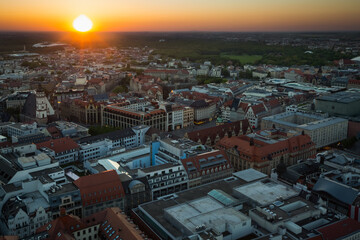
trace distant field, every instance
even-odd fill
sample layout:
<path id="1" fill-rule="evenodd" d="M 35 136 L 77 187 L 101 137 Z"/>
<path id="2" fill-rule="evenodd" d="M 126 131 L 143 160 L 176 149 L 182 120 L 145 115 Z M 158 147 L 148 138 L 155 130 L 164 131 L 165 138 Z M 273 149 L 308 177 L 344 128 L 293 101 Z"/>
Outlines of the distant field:
<path id="1" fill-rule="evenodd" d="M 222 59 L 223 58 L 227 58 L 229 59 L 238 61 L 242 63 L 243 64 L 252 64 L 256 62 L 257 61 L 262 59 L 262 56 L 258 55 L 237 55 L 221 54 Z"/>
<path id="2" fill-rule="evenodd" d="M 233 36 L 237 39 L 246 39 L 246 33 L 209 33 L 195 32 L 184 33 L 180 32 L 168 33 L 163 33 L 159 32 L 153 33 L 148 32 L 138 33 L 93 33 L 92 37 L 84 43 L 79 41 L 76 34 L 64 32 L 0 32 L 0 56 L 16 51 L 23 50 L 25 45 L 27 50 L 31 52 L 42 53 L 52 52 L 58 49 L 36 49 L 31 46 L 36 43 L 46 42 L 57 43 L 61 38 L 61 42 L 70 44 L 76 47 L 100 48 L 110 46 L 116 46 L 120 48 L 135 47 L 143 48 L 145 45 L 154 50 L 151 56 L 160 55 L 163 63 L 173 58 L 194 62 L 201 64 L 208 60 L 215 65 L 226 65 L 230 59 L 236 66 L 247 64 L 265 64 L 282 66 L 301 65 L 323 66 L 329 64 L 333 64 L 333 60 L 342 59 L 350 59 L 354 57 L 352 54 L 344 54 L 340 52 L 329 49 L 315 49 L 313 54 L 304 54 L 308 49 L 304 47 L 284 46 L 280 45 L 272 46 L 266 45 L 263 41 L 257 42 L 249 42 L 241 40 L 230 40 Z M 350 33 L 332 34 L 318 33 L 323 38 L 340 38 L 346 41 L 350 39 L 360 39 L 360 33 Z M 259 35 L 259 39 L 286 37 L 287 33 L 281 34 L 269 34 L 265 36 Z M 299 34 L 299 37 L 314 38 L 313 34 L 308 35 Z"/>

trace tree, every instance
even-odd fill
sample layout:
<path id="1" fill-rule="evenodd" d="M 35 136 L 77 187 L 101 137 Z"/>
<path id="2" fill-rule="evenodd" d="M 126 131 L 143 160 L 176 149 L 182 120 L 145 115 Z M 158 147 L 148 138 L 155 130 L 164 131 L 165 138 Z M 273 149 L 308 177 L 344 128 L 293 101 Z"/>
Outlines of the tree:
<path id="1" fill-rule="evenodd" d="M 128 92 L 128 88 L 127 87 L 123 85 L 121 85 L 117 86 L 115 89 L 114 88 L 112 92 L 118 94 L 119 93 Z"/>
<path id="2" fill-rule="evenodd" d="M 224 77 L 229 77 L 230 76 L 230 72 L 225 68 L 224 67 L 221 71 L 221 75 Z"/>

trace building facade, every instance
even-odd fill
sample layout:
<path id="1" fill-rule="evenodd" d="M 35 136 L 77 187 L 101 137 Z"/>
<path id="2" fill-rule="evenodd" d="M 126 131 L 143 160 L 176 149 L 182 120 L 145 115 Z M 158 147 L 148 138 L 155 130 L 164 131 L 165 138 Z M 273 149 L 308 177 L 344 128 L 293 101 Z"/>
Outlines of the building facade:
<path id="1" fill-rule="evenodd" d="M 215 150 L 210 152 L 197 155 L 197 156 L 186 158 L 181 161 L 187 173 L 189 180 L 189 188 L 190 188 L 225 178 L 231 177 L 234 170 L 224 150 Z"/>
<path id="2" fill-rule="evenodd" d="M 72 162 L 78 161 L 79 147 L 79 146 L 75 141 L 68 137 L 63 137 L 65 138 L 52 139 L 45 142 L 37 143 L 36 145 L 38 149 L 48 154 L 61 164 L 64 164 Z"/>
<path id="3" fill-rule="evenodd" d="M 112 170 L 111 171 L 107 171 L 96 174 L 81 177 L 73 182 L 79 189 L 81 194 L 82 206 L 82 216 L 85 217 L 108 208 L 113 207 L 117 207 L 123 210 L 124 208 L 124 201 L 125 195 L 123 187 L 120 179 L 116 171 Z"/>
<path id="4" fill-rule="evenodd" d="M 242 170 L 250 168 L 254 168 L 254 169 L 267 174 L 270 174 L 272 169 L 277 167 L 281 162 L 288 166 L 296 163 L 300 160 L 304 160 L 315 155 L 316 151 L 315 145 L 309 136 L 305 135 L 297 135 L 292 132 L 288 132 L 286 133 L 276 129 L 261 131 L 242 136 L 229 137 L 225 137 L 218 142 L 217 147 L 226 151 L 231 163 L 235 170 Z"/>
<path id="5" fill-rule="evenodd" d="M 185 128 L 193 125 L 194 123 L 194 109 L 190 107 L 184 107 L 183 114 L 183 127 Z"/>
<path id="6" fill-rule="evenodd" d="M 315 143 L 317 148 L 320 148 L 343 140 L 347 138 L 348 124 L 348 120 L 334 117 L 328 118 L 312 114 L 306 114 L 298 112 L 287 112 L 263 118 L 261 125 L 261 129 L 270 129 L 274 127 L 283 129 L 296 131 L 299 132 L 303 132 L 307 135 L 311 137 L 312 141 Z"/>
<path id="7" fill-rule="evenodd" d="M 158 109 L 154 110 L 150 110 L 146 112 L 140 111 L 136 111 L 115 106 L 109 106 L 104 108 L 102 115 L 102 126 L 108 126 L 122 128 L 126 128 L 135 126 L 140 125 L 145 125 L 153 127 L 159 130 L 166 131 L 166 114 L 164 110 Z"/>
<path id="8" fill-rule="evenodd" d="M 158 199 L 159 197 L 184 190 L 188 188 L 188 177 L 184 169 L 183 165 L 179 164 L 168 163 L 149 167 L 148 168 L 138 169 L 138 177 L 147 177 L 151 189 L 152 195 L 152 199 Z"/>

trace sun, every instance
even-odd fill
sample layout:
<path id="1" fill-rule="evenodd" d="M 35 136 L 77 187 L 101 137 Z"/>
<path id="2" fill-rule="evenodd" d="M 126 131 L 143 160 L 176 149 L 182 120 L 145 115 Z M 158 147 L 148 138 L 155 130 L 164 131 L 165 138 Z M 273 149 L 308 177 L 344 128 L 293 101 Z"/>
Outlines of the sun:
<path id="1" fill-rule="evenodd" d="M 93 24 L 91 20 L 86 16 L 84 15 L 80 15 L 73 21 L 73 25 L 74 29 L 75 29 L 80 32 L 86 32 L 92 29 Z"/>

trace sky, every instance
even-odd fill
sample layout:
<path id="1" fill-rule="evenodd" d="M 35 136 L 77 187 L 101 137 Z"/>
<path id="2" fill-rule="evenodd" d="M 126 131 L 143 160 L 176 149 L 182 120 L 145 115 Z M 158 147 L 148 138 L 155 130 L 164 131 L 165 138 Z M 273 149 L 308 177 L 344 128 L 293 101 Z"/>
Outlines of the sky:
<path id="1" fill-rule="evenodd" d="M 78 15 L 85 14 L 94 22 L 93 31 L 205 31 L 334 31 L 360 31 L 360 0 L 0 0 L 0 31 L 73 31 L 72 22 Z"/>

